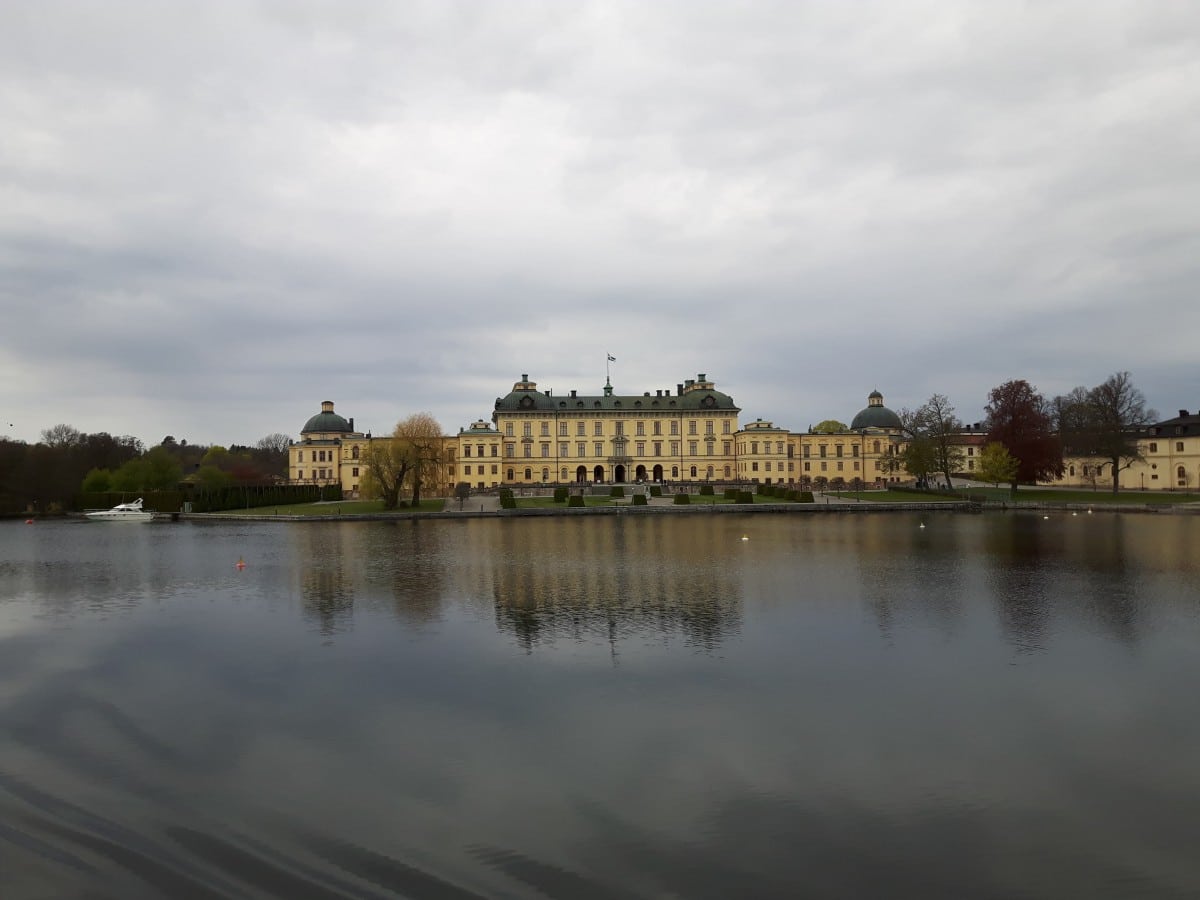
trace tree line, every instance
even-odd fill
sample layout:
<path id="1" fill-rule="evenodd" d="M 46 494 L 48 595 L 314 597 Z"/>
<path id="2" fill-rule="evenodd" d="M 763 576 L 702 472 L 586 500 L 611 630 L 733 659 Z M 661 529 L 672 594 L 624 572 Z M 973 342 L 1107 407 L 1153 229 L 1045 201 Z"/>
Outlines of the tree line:
<path id="1" fill-rule="evenodd" d="M 991 389 L 986 407 L 986 441 L 974 477 L 986 482 L 1009 484 L 1014 495 L 1020 483 L 1030 484 L 1063 476 L 1065 456 L 1103 459 L 1109 468 L 1113 494 L 1119 493 L 1119 472 L 1144 459 L 1139 446 L 1146 427 L 1158 420 L 1157 412 L 1147 407 L 1144 395 L 1137 389 L 1128 371 L 1114 373 L 1095 387 L 1077 387 L 1066 394 L 1047 399 L 1026 380 L 1012 380 Z M 936 394 L 915 410 L 901 410 L 900 416 L 906 448 L 900 459 L 907 472 L 923 483 L 939 475 L 949 487 L 952 475 L 961 473 L 964 453 L 961 437 L 966 428 L 944 394 Z"/>
<path id="2" fill-rule="evenodd" d="M 262 438 L 252 447 L 195 445 L 168 435 L 157 445 L 147 448 L 137 437 L 83 432 L 65 423 L 43 430 L 37 443 L 0 439 L 0 513 L 49 512 L 72 508 L 79 493 L 125 492 L 136 493 L 178 489 L 183 482 L 208 491 L 236 485 L 273 483 L 286 478 L 289 435 L 277 433 Z"/>

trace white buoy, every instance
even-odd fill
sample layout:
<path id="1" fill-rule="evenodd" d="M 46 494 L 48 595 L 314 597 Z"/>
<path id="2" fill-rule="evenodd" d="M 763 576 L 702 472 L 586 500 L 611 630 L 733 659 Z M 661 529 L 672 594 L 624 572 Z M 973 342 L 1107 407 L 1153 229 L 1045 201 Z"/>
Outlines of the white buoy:
<path id="1" fill-rule="evenodd" d="M 744 535 L 739 539 L 742 541 L 747 541 L 749 540 L 748 536 Z"/>

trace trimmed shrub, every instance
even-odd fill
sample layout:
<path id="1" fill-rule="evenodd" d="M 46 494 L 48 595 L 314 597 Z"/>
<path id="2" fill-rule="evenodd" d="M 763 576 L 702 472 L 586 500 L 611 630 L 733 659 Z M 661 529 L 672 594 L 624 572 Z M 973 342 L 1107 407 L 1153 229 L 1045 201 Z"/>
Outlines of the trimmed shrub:
<path id="1" fill-rule="evenodd" d="M 568 488 L 564 486 L 554 487 L 554 501 L 557 503 L 566 501 L 568 497 Z"/>
<path id="2" fill-rule="evenodd" d="M 737 491 L 735 501 L 737 503 L 742 503 L 753 504 L 754 500 L 754 495 L 749 491 Z"/>
<path id="3" fill-rule="evenodd" d="M 702 484 L 699 490 L 699 494 L 702 496 L 714 496 L 714 487 L 710 484 Z"/>
<path id="4" fill-rule="evenodd" d="M 610 490 L 610 496 L 614 498 L 621 498 L 625 496 L 624 490 L 624 486 L 613 486 Z"/>
<path id="5" fill-rule="evenodd" d="M 810 491 L 799 491 L 797 493 L 796 502 L 805 503 L 813 503 L 814 501 L 813 493 Z"/>
<path id="6" fill-rule="evenodd" d="M 674 495 L 673 502 L 676 505 L 690 505 L 690 495 L 686 493 L 678 493 Z"/>
<path id="7" fill-rule="evenodd" d="M 647 497 L 641 493 L 632 495 L 632 505 L 639 506 L 643 506 L 647 505 Z"/>
<path id="8" fill-rule="evenodd" d="M 567 500 L 567 506 L 573 508 L 586 506 L 586 504 L 583 496 L 578 494 L 570 495 Z"/>
<path id="9" fill-rule="evenodd" d="M 654 497 L 662 497 L 662 490 L 661 486 L 657 485 L 652 485 L 650 488 L 650 495 Z"/>
<path id="10" fill-rule="evenodd" d="M 733 488 L 726 488 L 723 493 L 724 499 L 734 501 L 736 502 L 738 493 L 737 489 Z"/>

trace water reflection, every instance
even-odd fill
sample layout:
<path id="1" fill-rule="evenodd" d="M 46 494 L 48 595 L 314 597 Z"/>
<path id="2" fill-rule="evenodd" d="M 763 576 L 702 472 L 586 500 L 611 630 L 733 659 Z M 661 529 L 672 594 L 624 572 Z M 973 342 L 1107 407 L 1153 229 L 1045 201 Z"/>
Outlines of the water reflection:
<path id="1" fill-rule="evenodd" d="M 579 897 L 1165 897 L 1195 895 L 1200 882 L 1189 825 L 1200 816 L 1200 722 L 1192 713 L 1200 622 L 1195 590 L 1200 518 L 979 516 L 730 516 L 139 528 L 136 533 L 69 525 L 4 530 L 0 548 L 0 896 Z"/>

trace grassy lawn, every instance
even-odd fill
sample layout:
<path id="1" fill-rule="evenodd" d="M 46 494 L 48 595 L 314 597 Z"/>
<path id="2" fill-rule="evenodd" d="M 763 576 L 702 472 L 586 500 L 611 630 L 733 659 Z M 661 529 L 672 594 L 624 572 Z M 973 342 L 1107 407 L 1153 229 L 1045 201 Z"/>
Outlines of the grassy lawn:
<path id="1" fill-rule="evenodd" d="M 969 490 L 970 498 L 1006 502 L 1018 502 L 1122 504 L 1138 505 L 1159 504 L 1168 505 L 1200 501 L 1200 494 L 1192 493 L 1146 492 L 1121 490 L 1115 497 L 1110 490 L 1063 490 L 1019 489 L 1015 499 L 1007 488 L 973 488 Z"/>
<path id="2" fill-rule="evenodd" d="M 908 503 L 919 502 L 956 502 L 955 498 L 934 494 L 927 495 L 911 492 L 884 490 L 875 490 L 871 491 L 864 491 L 861 495 L 863 501 Z M 841 494 L 841 498 L 858 498 L 858 494 L 848 491 Z"/>
<path id="3" fill-rule="evenodd" d="M 382 501 L 378 500 L 357 500 L 258 507 L 247 509 L 222 510 L 220 514 L 243 515 L 318 516 L 371 514 L 385 512 Z M 396 512 L 441 512 L 445 502 L 443 498 L 422 500 L 418 509 L 397 509 Z"/>

